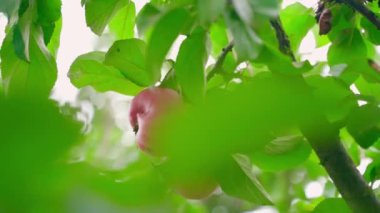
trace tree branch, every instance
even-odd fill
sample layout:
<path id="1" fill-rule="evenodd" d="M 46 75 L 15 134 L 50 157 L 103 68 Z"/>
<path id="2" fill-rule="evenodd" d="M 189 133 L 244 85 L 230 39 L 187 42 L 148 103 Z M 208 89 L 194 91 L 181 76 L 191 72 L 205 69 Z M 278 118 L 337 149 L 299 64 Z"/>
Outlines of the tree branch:
<path id="1" fill-rule="evenodd" d="M 229 45 L 224 48 L 223 48 L 222 52 L 219 56 L 212 70 L 208 73 L 207 77 L 207 81 L 209 80 L 216 74 L 222 70 L 223 62 L 224 64 L 225 59 L 230 51 L 232 51 L 234 45 L 232 41 Z"/>
<path id="2" fill-rule="evenodd" d="M 359 172 L 338 138 L 338 131 L 333 129 L 327 120 L 321 115 L 314 115 L 313 119 L 309 119 L 311 123 L 304 124 L 301 128 L 303 133 L 320 159 L 322 165 L 326 170 L 340 193 L 347 204 L 353 211 L 359 213 L 363 212 L 370 213 L 375 213 L 380 212 L 380 203 L 377 199 L 372 190 L 365 181 Z"/>
<path id="3" fill-rule="evenodd" d="M 376 14 L 369 9 L 364 5 L 362 1 L 352 0 L 340 0 L 351 7 L 355 10 L 362 14 L 365 17 L 372 23 L 380 30 L 380 20 L 376 15 Z"/>
<path id="4" fill-rule="evenodd" d="M 279 43 L 279 50 L 286 55 L 290 56 L 293 61 L 295 61 L 295 58 L 293 52 L 292 53 L 290 42 L 282 26 L 282 25 L 281 21 L 279 17 L 269 20 L 272 26 L 275 30 L 277 39 Z"/>

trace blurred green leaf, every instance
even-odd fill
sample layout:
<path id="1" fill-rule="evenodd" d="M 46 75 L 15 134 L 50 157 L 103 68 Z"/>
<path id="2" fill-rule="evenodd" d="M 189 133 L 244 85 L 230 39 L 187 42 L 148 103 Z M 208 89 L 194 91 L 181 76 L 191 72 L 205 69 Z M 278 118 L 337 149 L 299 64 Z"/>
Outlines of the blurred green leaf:
<path id="1" fill-rule="evenodd" d="M 279 11 L 280 5 L 278 0 L 268 0 L 264 1 L 258 0 L 248 0 L 251 5 L 252 9 L 255 13 L 259 13 L 270 17 L 274 17 L 277 16 Z"/>
<path id="2" fill-rule="evenodd" d="M 201 24 L 204 25 L 208 25 L 216 20 L 223 12 L 226 6 L 227 1 L 225 0 L 196 0 L 196 7 L 198 12 L 198 16 Z"/>
<path id="3" fill-rule="evenodd" d="M 335 212 L 346 213 L 350 213 L 352 212 L 349 208 L 345 202 L 342 198 L 329 198 L 324 200 L 320 203 L 318 205 L 313 211 L 313 213 L 328 213 Z"/>
<path id="4" fill-rule="evenodd" d="M 308 104 L 304 96 L 307 89 L 301 79 L 280 75 L 273 75 L 267 72 L 255 76 L 252 80 L 237 86 L 233 91 L 227 91 L 222 89 L 209 91 L 204 103 L 193 106 L 189 106 L 179 112 L 168 115 L 155 132 L 154 138 L 157 140 L 156 144 L 162 144 L 160 153 L 166 153 L 171 159 L 175 159 L 176 167 L 188 173 L 195 172 L 211 172 L 225 169 L 224 161 L 232 154 L 239 153 L 250 155 L 268 144 L 273 138 L 273 132 L 280 128 L 284 128 L 290 125 L 295 125 L 298 120 L 305 118 L 305 113 L 309 110 Z"/>
<path id="5" fill-rule="evenodd" d="M 316 103 L 320 109 L 324 112 L 331 123 L 338 123 L 344 121 L 347 117 L 351 110 L 357 107 L 356 99 L 353 93 L 350 89 L 349 86 L 339 79 L 335 77 L 323 77 L 318 75 L 306 78 L 307 83 L 311 86 L 313 90 L 312 92 L 316 100 Z"/>
<path id="6" fill-rule="evenodd" d="M 253 12 L 251 7 L 250 6 L 249 0 L 233 0 L 229 2 L 231 2 L 234 8 L 234 12 L 242 21 L 244 23 L 248 25 L 249 25 L 252 23 L 253 19 Z"/>
<path id="7" fill-rule="evenodd" d="M 49 212 L 54 211 L 61 212 L 64 189 L 63 185 L 59 182 L 63 172 L 63 164 L 65 156 L 71 146 L 77 143 L 80 139 L 80 125 L 69 116 L 65 116 L 61 114 L 57 104 L 46 100 L 38 100 L 34 97 L 20 99 L 16 98 L 10 99 L 11 98 L 4 99 L 0 97 L 0 168 L 2 172 L 2 180 L 0 184 L 1 189 L 0 196 L 1 202 L 0 207 L 0 211 L 9 212 Z"/>
<path id="8" fill-rule="evenodd" d="M 105 57 L 105 64 L 116 68 L 120 70 L 125 77 L 136 84 L 142 86 L 148 86 L 154 83 L 154 74 L 149 72 L 146 68 L 147 63 L 146 60 L 146 45 L 144 41 L 137 39 L 132 39 L 120 40 L 115 42 L 108 51 Z"/>
<path id="9" fill-rule="evenodd" d="M 226 19 L 227 25 L 232 35 L 234 43 L 234 52 L 235 50 L 239 62 L 255 59 L 259 55 L 262 45 L 262 41 L 250 26 L 244 23 L 237 15 L 234 11 L 230 10 L 226 15 Z"/>
<path id="10" fill-rule="evenodd" d="M 136 25 L 138 32 L 138 33 L 140 36 L 144 35 L 144 34 L 148 28 L 152 26 L 159 18 L 161 13 L 159 9 L 152 4 L 150 3 L 146 3 L 142 9 L 141 9 L 136 18 Z"/>
<path id="11" fill-rule="evenodd" d="M 207 45 L 208 38 L 206 33 L 202 28 L 198 28 L 183 42 L 181 46 L 177 57 L 177 61 L 175 65 L 175 70 L 177 79 L 184 97 L 191 102 L 195 103 L 202 100 L 205 92 L 205 88 L 206 80 L 204 68 L 207 61 L 208 56 Z"/>
<path id="12" fill-rule="evenodd" d="M 168 193 L 167 188 L 160 178 L 158 173 L 157 173 L 150 164 L 150 170 L 143 167 L 132 167 L 135 169 L 144 169 L 139 173 L 134 174 L 136 175 L 123 178 L 122 173 L 119 177 L 115 177 L 115 173 L 119 173 L 123 171 L 102 171 L 100 174 L 99 170 L 93 168 L 83 163 L 72 165 L 71 174 L 74 174 L 78 177 L 72 177 L 74 185 L 71 187 L 81 196 L 77 197 L 81 199 L 87 195 L 97 196 L 102 199 L 109 202 L 120 209 L 120 212 L 130 212 L 126 209 L 137 209 L 132 212 L 138 212 L 138 207 L 142 208 L 161 203 L 168 199 Z M 147 159 L 139 158 L 135 162 L 144 161 Z"/>
<path id="13" fill-rule="evenodd" d="M 269 69 L 271 71 L 276 73 L 280 73 L 286 75 L 293 75 L 297 76 L 297 75 L 305 73 L 313 69 L 314 68 L 310 63 L 309 61 L 299 62 L 293 62 L 291 58 L 287 55 L 286 55 L 279 51 L 277 47 L 274 47 L 267 44 L 263 45 L 263 46 L 259 55 L 253 62 L 265 64 Z"/>
<path id="14" fill-rule="evenodd" d="M 160 18 L 160 19 L 156 24 L 153 30 L 150 38 L 148 42 L 147 51 L 147 63 L 146 67 L 148 72 L 153 76 L 153 81 L 156 81 L 160 79 L 161 71 L 161 67 L 164 60 L 175 40 L 180 34 L 189 21 L 190 17 L 189 13 L 185 9 L 179 8 L 180 9 L 175 9 L 168 12 Z"/>
<path id="15" fill-rule="evenodd" d="M 97 90 L 101 92 L 110 91 L 114 91 L 119 92 L 123 94 L 130 95 L 136 95 L 142 88 L 133 83 L 124 77 L 122 73 L 117 69 L 103 64 L 105 53 L 99 52 L 92 52 L 78 57 L 71 66 L 68 75 L 71 81 L 76 87 L 81 88 L 85 86 L 92 86 Z"/>
<path id="16" fill-rule="evenodd" d="M 250 157 L 253 163 L 253 164 L 266 171 L 272 171 L 277 172 L 281 170 L 289 169 L 299 165 L 308 159 L 311 152 L 311 148 L 309 144 L 302 137 L 298 136 L 285 136 L 283 137 L 279 137 L 267 144 L 263 150 L 259 150 L 251 154 Z"/>
<path id="17" fill-rule="evenodd" d="M 108 1 L 100 0 L 86 0 L 85 3 L 85 11 L 87 27 L 88 25 L 94 33 L 100 36 L 103 32 L 105 28 L 118 11 L 128 4 L 129 0 L 106 0 Z"/>
<path id="18" fill-rule="evenodd" d="M 269 197 L 267 193 L 258 181 L 254 175 L 252 171 L 252 166 L 249 160 L 245 155 L 235 154 L 232 159 L 225 167 L 223 174 L 220 178 L 220 184 L 223 191 L 228 194 L 232 196 L 238 197 L 246 200 L 255 204 L 264 205 L 271 205 L 273 204 Z"/>
<path id="19" fill-rule="evenodd" d="M 360 146 L 364 148 L 368 148 L 376 142 L 380 136 L 380 108 L 377 106 L 372 104 L 368 104 L 356 109 L 351 113 L 348 119 L 347 124 L 347 129 L 350 134 L 354 137 L 356 141 Z"/>
<path id="20" fill-rule="evenodd" d="M 125 7 L 121 8 L 111 20 L 109 24 L 110 31 L 115 34 L 117 40 L 125 39 L 129 39 L 134 37 L 134 31 L 136 12 L 135 5 L 131 0 Z"/>

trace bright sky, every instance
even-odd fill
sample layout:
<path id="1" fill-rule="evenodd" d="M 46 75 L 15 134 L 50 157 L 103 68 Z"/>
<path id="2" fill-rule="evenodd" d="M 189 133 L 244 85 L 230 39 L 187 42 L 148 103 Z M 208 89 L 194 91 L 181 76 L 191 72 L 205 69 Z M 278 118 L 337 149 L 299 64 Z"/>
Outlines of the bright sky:
<path id="1" fill-rule="evenodd" d="M 71 64 L 77 56 L 95 49 L 95 45 L 98 38 L 90 30 L 86 25 L 85 20 L 84 10 L 81 6 L 79 0 L 62 0 L 62 5 L 63 25 L 61 37 L 61 43 L 57 58 L 59 72 L 58 79 L 54 89 L 53 98 L 61 102 L 74 101 L 78 90 L 72 85 L 67 77 L 67 73 Z M 327 49 L 323 49 L 315 50 L 315 41 L 313 35 L 309 34 L 302 43 L 300 51 L 306 55 L 304 57 L 314 62 L 317 60 L 321 60 L 325 54 Z M 282 7 L 298 2 L 303 4 L 308 7 L 316 7 L 318 0 L 284 0 Z M 0 14 L 0 43 L 4 38 L 4 30 L 7 22 L 4 15 Z M 138 11 L 148 0 L 134 0 Z"/>

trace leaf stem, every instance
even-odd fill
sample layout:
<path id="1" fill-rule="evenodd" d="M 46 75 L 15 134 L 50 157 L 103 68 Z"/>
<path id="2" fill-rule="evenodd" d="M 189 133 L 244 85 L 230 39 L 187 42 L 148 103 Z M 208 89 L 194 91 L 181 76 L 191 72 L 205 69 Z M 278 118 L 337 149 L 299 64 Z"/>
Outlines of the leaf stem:
<path id="1" fill-rule="evenodd" d="M 219 56 L 212 70 L 208 73 L 207 77 L 207 81 L 211 79 L 215 74 L 222 71 L 222 67 L 225 60 L 225 59 L 230 51 L 232 51 L 234 44 L 235 43 L 231 42 L 224 48 L 223 48 L 222 52 Z"/>

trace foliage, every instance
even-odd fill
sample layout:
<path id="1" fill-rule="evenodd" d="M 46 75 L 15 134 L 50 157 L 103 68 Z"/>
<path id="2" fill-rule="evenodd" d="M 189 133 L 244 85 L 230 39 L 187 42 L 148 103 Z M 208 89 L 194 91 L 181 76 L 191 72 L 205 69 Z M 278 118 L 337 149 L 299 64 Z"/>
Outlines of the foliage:
<path id="1" fill-rule="evenodd" d="M 356 166 L 371 160 L 363 176 L 371 187 L 378 187 L 380 176 L 380 108 L 380 63 L 376 48 L 380 41 L 380 32 L 367 15 L 356 12 L 358 4 L 379 15 L 378 1 L 350 4 L 345 1 L 324 1 L 323 8 L 332 12 L 331 29 L 326 35 L 315 35 L 318 25 L 312 9 L 297 3 L 280 10 L 281 0 L 151 0 L 138 12 L 133 0 L 81 0 L 87 25 L 98 37 L 108 30 L 113 36 L 106 51 L 95 51 L 78 56 L 68 71 L 70 82 L 80 90 L 76 103 L 59 106 L 53 100 L 48 100 L 57 78 L 56 54 L 58 50 L 62 23 L 60 0 L 1 0 L 0 11 L 8 17 L 5 40 L 1 43 L 0 126 L 0 167 L 2 171 L 0 199 L 0 211 L 5 212 L 188 212 L 200 213 L 217 211 L 220 207 L 229 212 L 240 212 L 270 205 L 280 212 L 349 212 L 350 203 L 339 197 L 339 191 L 321 165 L 325 159 L 318 159 L 320 146 L 329 147 L 331 141 L 323 141 L 331 134 L 340 139 Z M 186 102 L 185 108 L 164 118 L 155 136 L 167 158 L 153 157 L 140 152 L 131 143 L 133 136 L 125 115 L 129 105 L 128 98 L 117 102 L 112 96 L 99 93 L 111 91 L 119 93 L 117 97 L 134 96 L 145 88 L 158 85 L 177 90 Z M 176 194 L 170 187 L 170 180 L 180 177 L 197 179 L 203 175 L 213 176 L 221 187 L 211 196 L 199 201 L 190 201 Z M 309 32 L 314 33 L 318 45 L 328 45 L 327 61 L 320 61 L 312 65 L 299 51 L 301 43 Z M 311 182 L 324 183 L 323 193 L 314 198 L 306 196 L 304 188 Z M 178 51 L 171 47 L 179 41 L 180 47 Z M 176 55 L 174 61 L 168 58 L 169 52 Z M 312 143 L 315 138 L 322 144 Z M 86 112 L 86 105 L 92 113 Z"/>

